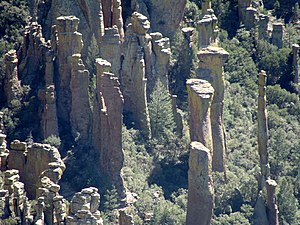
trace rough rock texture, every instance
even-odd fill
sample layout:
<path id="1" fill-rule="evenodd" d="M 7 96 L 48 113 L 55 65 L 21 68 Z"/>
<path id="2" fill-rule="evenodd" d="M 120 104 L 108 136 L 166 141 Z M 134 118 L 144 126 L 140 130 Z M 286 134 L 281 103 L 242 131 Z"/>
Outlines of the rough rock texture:
<path id="1" fill-rule="evenodd" d="M 60 157 L 60 155 L 57 149 L 47 144 L 43 144 L 35 143 L 29 148 L 27 148 L 26 143 L 15 140 L 17 141 L 11 142 L 11 148 L 8 160 L 8 169 L 16 169 L 20 171 L 20 179 L 25 185 L 25 190 L 27 191 L 27 195 L 30 199 L 34 199 L 36 195 L 36 190 L 38 187 L 41 173 L 50 169 L 51 171 L 51 163 L 57 163 L 56 167 L 52 167 L 53 173 L 56 173 L 51 177 L 57 177 L 57 179 L 52 181 L 58 183 L 65 168 L 65 166 Z"/>
<path id="2" fill-rule="evenodd" d="M 197 76 L 198 78 L 206 80 L 211 83 L 215 91 L 212 102 L 211 109 L 212 137 L 213 135 L 213 170 L 216 171 L 220 171 L 220 172 L 225 170 L 225 163 L 224 163 L 226 151 L 226 147 L 225 132 L 223 118 L 224 96 L 224 75 L 223 68 L 224 64 L 227 59 L 229 54 L 223 48 L 209 46 L 209 47 L 203 49 L 198 52 L 199 66 L 197 72 Z"/>
<path id="3" fill-rule="evenodd" d="M 91 109 L 89 103 L 88 91 L 89 81 L 89 77 L 88 72 L 82 62 L 80 54 L 83 46 L 82 35 L 77 32 L 79 21 L 79 19 L 73 16 L 57 17 L 58 43 L 58 64 L 59 82 L 57 90 L 57 109 L 59 122 L 66 126 L 70 126 L 72 131 L 73 137 L 77 140 L 84 142 L 89 140 L 91 117 Z"/>
<path id="4" fill-rule="evenodd" d="M 203 2 L 202 5 L 202 17 L 197 23 L 197 31 L 199 32 L 198 37 L 198 49 L 206 47 L 210 45 L 216 45 L 217 43 L 218 30 L 217 23 L 217 18 L 214 13 L 215 12 L 211 9 L 211 5 L 210 2 Z"/>
<path id="5" fill-rule="evenodd" d="M 119 210 L 119 215 L 118 222 L 119 220 L 119 225 L 134 225 L 133 216 L 128 214 L 126 211 L 126 209 L 121 209 L 123 210 Z"/>
<path id="6" fill-rule="evenodd" d="M 29 84 L 34 84 L 34 82 L 39 82 L 39 75 L 43 76 L 45 73 L 45 82 L 50 81 L 51 76 L 53 80 L 53 72 L 48 70 L 46 74 L 45 65 L 45 61 L 50 62 L 46 60 L 46 55 L 50 48 L 50 43 L 45 40 L 42 34 L 42 27 L 36 22 L 31 22 L 25 28 L 25 32 L 21 49 L 19 57 L 20 63 L 19 68 L 18 68 L 22 79 L 22 83 Z M 50 78 L 47 80 L 48 76 Z"/>
<path id="7" fill-rule="evenodd" d="M 189 166 L 188 177 L 188 199 L 186 223 L 188 225 L 209 225 L 212 217 L 214 201 L 214 197 L 213 184 L 211 175 L 212 171 L 211 164 L 212 163 L 210 154 L 210 150 L 205 147 L 204 145 L 199 142 L 192 142 L 190 146 Z"/>
<path id="8" fill-rule="evenodd" d="M 188 97 L 190 116 L 190 137 L 191 141 L 197 141 L 202 143 L 206 147 L 210 150 L 210 157 L 212 157 L 213 147 L 212 135 L 211 124 L 211 106 L 214 90 L 210 83 L 204 80 L 198 79 L 190 79 L 186 82 L 188 93 Z"/>
<path id="9" fill-rule="evenodd" d="M 102 4 L 103 14 L 104 20 L 104 24 L 105 28 L 109 28 L 114 26 L 115 25 L 116 25 L 119 31 L 121 41 L 122 40 L 124 39 L 124 34 L 122 12 L 121 0 L 101 0 Z"/>
<path id="10" fill-rule="evenodd" d="M 7 166 L 7 161 L 9 153 L 9 150 L 7 149 L 6 140 L 5 141 L 6 136 L 5 134 L 1 132 L 0 135 L 0 170 L 2 171 L 6 170 Z"/>
<path id="11" fill-rule="evenodd" d="M 159 0 L 152 0 L 148 2 L 144 0 L 142 1 L 135 1 L 135 8 L 132 9 L 144 14 L 145 14 L 145 10 L 142 10 L 146 7 L 140 6 L 144 4 L 148 7 L 151 6 L 151 9 L 147 9 L 149 14 L 153 30 L 161 32 L 165 36 L 172 37 L 178 28 L 183 16 L 185 6 L 187 1 L 185 0 L 165 0 L 163 3 Z"/>
<path id="12" fill-rule="evenodd" d="M 267 210 L 269 222 L 269 225 L 279 225 L 278 214 L 278 208 L 276 204 L 275 193 L 277 184 L 276 181 L 269 179 L 266 181 L 267 197 Z"/>
<path id="13" fill-rule="evenodd" d="M 146 17 L 140 14 L 135 12 L 132 16 L 131 20 L 132 24 L 129 24 L 126 31 L 124 47 L 124 59 L 122 64 L 121 81 L 122 87 L 122 91 L 124 98 L 124 113 L 128 116 L 129 120 L 133 121 L 138 128 L 144 131 L 146 136 L 150 136 L 150 123 L 148 110 L 147 106 L 146 91 L 146 85 L 147 81 L 146 76 L 146 69 L 145 62 L 149 59 L 145 56 L 150 56 L 147 53 L 151 47 L 150 43 L 150 37 L 147 33 L 150 27 L 150 24 Z M 143 51 L 143 46 L 146 46 Z"/>
<path id="14" fill-rule="evenodd" d="M 91 129 L 91 108 L 89 100 L 89 71 L 85 69 L 85 67 L 81 59 L 81 54 L 73 54 L 68 60 L 71 66 L 71 76 L 70 87 L 72 95 L 71 102 L 71 109 L 70 118 L 73 136 L 75 137 L 75 140 L 78 139 L 82 140 L 84 142 L 88 142 L 90 137 Z"/>
<path id="15" fill-rule="evenodd" d="M 250 30 L 254 28 L 257 24 L 259 18 L 258 17 L 258 13 L 256 8 L 252 7 L 248 7 L 246 10 L 245 18 L 244 23 L 244 24 L 246 28 L 246 29 Z"/>
<path id="16" fill-rule="evenodd" d="M 93 187 L 89 187 L 91 188 L 86 188 L 81 190 L 81 192 L 77 192 L 73 197 L 70 204 L 70 214 L 67 218 L 66 223 L 66 225 L 84 224 L 99 225 L 103 224 L 103 222 L 100 216 L 100 211 L 99 213 L 98 209 L 100 202 L 100 196 L 98 193 L 98 189 Z"/>
<path id="17" fill-rule="evenodd" d="M 95 97 L 93 117 L 94 117 L 93 140 L 94 148 L 100 152 L 100 173 L 104 177 L 108 178 L 109 182 L 116 187 L 120 196 L 124 198 L 124 190 L 123 181 L 121 175 L 121 170 L 123 166 L 124 158 L 124 154 L 122 148 L 122 130 L 123 116 L 122 116 L 124 100 L 120 88 L 120 84 L 117 77 L 113 74 L 108 72 L 110 66 L 109 62 L 101 59 L 96 60 L 97 71 L 96 92 Z"/>
<path id="18" fill-rule="evenodd" d="M 269 175 L 268 151 L 267 149 L 268 135 L 267 115 L 266 102 L 266 75 L 265 71 L 261 71 L 259 74 L 258 79 L 259 88 L 258 103 L 258 113 L 257 117 L 258 121 L 258 149 L 260 158 L 261 178 L 260 183 L 262 187 L 261 188 L 265 186 L 265 183 Z"/>
<path id="19" fill-rule="evenodd" d="M 298 64 L 299 58 L 298 54 L 299 50 L 299 45 L 297 44 L 293 44 L 292 46 L 293 62 L 293 66 L 294 78 L 293 82 L 296 84 L 300 83 L 299 82 L 299 66 Z"/>
<path id="20" fill-rule="evenodd" d="M 61 16 L 65 16 L 74 15 L 79 18 L 81 22 L 78 27 L 79 32 L 83 33 L 83 39 L 86 44 L 83 48 L 82 54 L 85 61 L 89 55 L 94 55 L 98 53 L 98 47 L 93 48 L 94 41 L 99 47 L 100 45 L 101 38 L 104 32 L 104 26 L 102 8 L 99 0 L 77 0 L 79 1 L 67 0 L 62 1 L 60 0 L 53 0 L 51 1 L 36 1 L 35 5 L 38 9 L 37 22 L 43 26 L 43 33 L 45 38 L 50 39 L 51 33 L 51 29 L 52 25 L 58 24 L 56 19 Z"/>
<path id="21" fill-rule="evenodd" d="M 6 170 L 4 173 L 4 180 L 3 189 L 5 190 L 1 190 L 2 194 L 4 198 L 4 212 L 14 217 L 19 221 L 28 221 L 29 217 L 29 206 L 28 201 L 24 188 L 24 184 L 21 182 L 19 182 L 20 177 L 18 173 L 18 170 Z M 5 211 L 5 210 L 9 209 L 9 212 Z M 2 214 L 2 216 L 6 216 L 4 215 Z"/>
<path id="22" fill-rule="evenodd" d="M 268 219 L 265 203 L 265 201 L 263 197 L 262 191 L 259 191 L 258 198 L 257 196 L 257 201 L 254 208 L 253 217 L 253 221 L 254 225 L 270 225 Z"/>
<path id="23" fill-rule="evenodd" d="M 15 50 L 10 50 L 9 52 L 5 54 L 4 61 L 6 69 L 5 71 L 4 86 L 4 93 L 6 98 L 6 102 L 10 104 L 11 104 L 13 100 L 19 100 L 22 95 L 22 90 L 20 82 L 18 78 L 18 68 L 17 70 L 18 60 L 17 55 Z"/>
<path id="24" fill-rule="evenodd" d="M 112 28 L 105 28 L 105 32 L 103 38 L 102 36 L 101 49 L 101 57 L 111 63 L 111 70 L 119 79 L 120 77 L 121 63 L 121 44 L 119 31 L 117 27 L 113 26 Z"/>
<path id="25" fill-rule="evenodd" d="M 278 48 L 282 48 L 283 44 L 284 25 L 282 24 L 284 23 L 273 23 L 273 27 L 272 36 L 271 41 L 272 39 L 272 44 L 276 45 Z"/>
<path id="26" fill-rule="evenodd" d="M 42 101 L 43 109 L 41 119 L 41 129 L 43 138 L 45 139 L 51 135 L 54 135 L 59 136 L 58 129 L 57 113 L 56 104 L 56 94 L 55 87 L 53 79 L 54 75 L 54 55 L 52 50 L 49 50 L 45 55 L 45 90 L 42 91 L 42 97 L 40 97 L 41 103 Z"/>
<path id="27" fill-rule="evenodd" d="M 269 16 L 263 14 L 259 14 L 258 27 L 258 31 L 259 39 L 263 39 L 269 41 L 270 39 L 270 37 L 268 29 L 268 25 L 270 18 L 269 20 Z"/>
<path id="28" fill-rule="evenodd" d="M 152 60 L 152 64 L 151 73 L 148 73 L 149 69 L 147 69 L 147 95 L 150 96 L 153 91 L 154 88 L 158 79 L 161 81 L 165 88 L 168 88 L 169 83 L 168 80 L 168 72 L 170 60 L 171 52 L 170 43 L 170 39 L 165 37 L 166 38 L 162 37 L 162 34 L 155 32 L 157 33 L 150 33 L 152 46 L 152 51 L 153 51 L 151 55 Z"/>

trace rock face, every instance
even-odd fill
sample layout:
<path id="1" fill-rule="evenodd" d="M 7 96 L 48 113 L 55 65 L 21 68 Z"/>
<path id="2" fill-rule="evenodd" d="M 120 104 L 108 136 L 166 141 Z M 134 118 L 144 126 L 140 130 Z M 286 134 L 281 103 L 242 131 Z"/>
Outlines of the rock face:
<path id="1" fill-rule="evenodd" d="M 250 30 L 254 28 L 257 24 L 259 18 L 258 17 L 258 13 L 256 8 L 252 7 L 248 7 L 246 10 L 245 18 L 244 23 L 244 24 L 246 28 L 246 29 Z"/>
<path id="2" fill-rule="evenodd" d="M 4 91 L 7 103 L 11 104 L 13 100 L 19 100 L 22 94 L 22 89 L 20 83 L 18 79 L 18 71 L 17 67 L 18 63 L 17 55 L 15 50 L 12 50 L 5 54 L 4 61 L 6 68 L 6 75 L 4 81 Z"/>
<path id="3" fill-rule="evenodd" d="M 2 134 L 3 131 L 1 131 L 0 136 L 0 170 L 3 171 L 7 169 L 7 161 L 9 153 L 9 150 L 7 149 L 6 140 L 5 141 L 6 136 L 3 132 Z"/>
<path id="4" fill-rule="evenodd" d="M 88 141 L 89 139 L 91 119 L 91 109 L 89 103 L 88 86 L 89 88 L 89 74 L 82 62 L 80 54 L 83 46 L 82 35 L 77 32 L 79 21 L 79 19 L 73 16 L 57 17 L 58 43 L 57 49 L 58 51 L 58 67 L 59 79 L 57 91 L 57 105 L 58 119 L 66 128 L 70 126 L 74 138 L 83 142 Z"/>
<path id="5" fill-rule="evenodd" d="M 272 44 L 273 44 L 279 48 L 282 48 L 283 44 L 284 25 L 281 23 L 274 23 L 273 26 L 272 36 L 271 41 L 272 39 Z"/>
<path id="6" fill-rule="evenodd" d="M 163 3 L 159 0 L 153 0 L 149 1 L 145 0 L 133 0 L 131 3 L 133 11 L 136 11 L 145 15 L 150 18 L 153 30 L 159 32 L 168 37 L 172 37 L 178 28 L 183 17 L 184 10 L 187 0 L 165 0 Z"/>
<path id="7" fill-rule="evenodd" d="M 266 181 L 267 197 L 267 204 L 269 223 L 271 225 L 279 225 L 278 214 L 278 208 L 276 204 L 275 193 L 277 184 L 276 181 L 269 179 Z"/>
<path id="8" fill-rule="evenodd" d="M 212 158 L 213 146 L 211 124 L 211 106 L 214 90 L 210 83 L 204 80 L 196 79 L 188 79 L 187 82 L 188 97 L 190 117 L 190 137 L 191 141 L 196 141 L 200 142 L 211 151 L 210 154 Z"/>
<path id="9" fill-rule="evenodd" d="M 146 95 L 146 85 L 147 81 L 146 76 L 146 67 L 145 63 L 150 56 L 149 54 L 151 46 L 150 43 L 150 37 L 147 33 L 150 27 L 150 24 L 146 17 L 141 14 L 135 12 L 132 16 L 132 22 L 127 28 L 125 39 L 124 48 L 124 60 L 122 66 L 121 80 L 122 86 L 122 91 L 124 98 L 124 112 L 135 124 L 139 128 L 145 132 L 146 136 L 150 136 L 150 123 Z M 143 51 L 142 46 L 145 50 Z"/>
<path id="10" fill-rule="evenodd" d="M 66 225 L 81 224 L 101 225 L 104 223 L 103 222 L 100 216 L 100 212 L 98 210 L 100 202 L 100 196 L 98 193 L 98 189 L 93 187 L 89 187 L 91 188 L 86 188 L 75 194 L 71 201 L 70 208 L 70 214 L 67 218 L 66 223 Z"/>
<path id="11" fill-rule="evenodd" d="M 258 79 L 259 88 L 258 103 L 258 113 L 257 117 L 258 121 L 258 148 L 260 159 L 261 176 L 262 176 L 260 181 L 262 186 L 265 186 L 265 183 L 269 175 L 269 169 L 267 144 L 268 136 L 267 119 L 266 98 L 266 75 L 265 71 L 261 71 L 259 74 Z"/>
<path id="12" fill-rule="evenodd" d="M 25 185 L 25 189 L 28 195 L 29 199 L 34 199 L 36 196 L 36 190 L 38 187 L 41 174 L 43 173 L 52 178 L 53 177 L 52 181 L 57 184 L 60 179 L 65 168 L 65 166 L 60 157 L 60 155 L 57 149 L 46 144 L 41 144 L 35 143 L 30 147 L 28 149 L 26 143 L 17 141 L 11 142 L 11 148 L 8 160 L 8 169 L 16 169 L 20 171 L 20 179 Z"/>
<path id="13" fill-rule="evenodd" d="M 238 0 L 238 9 L 239 17 L 240 21 L 244 23 L 246 15 L 246 11 L 249 6 L 250 8 L 251 2 L 251 0 Z"/>
<path id="14" fill-rule="evenodd" d="M 293 82 L 296 84 L 300 83 L 299 82 L 299 67 L 298 62 L 299 58 L 298 54 L 299 50 L 299 45 L 297 44 L 293 44 L 292 46 L 293 62 L 293 66 L 294 78 Z"/>
<path id="15" fill-rule="evenodd" d="M 203 49 L 198 52 L 199 64 L 197 75 L 198 78 L 206 80 L 211 83 L 214 89 L 214 94 L 211 106 L 211 116 L 213 143 L 213 170 L 221 172 L 225 170 L 225 163 L 224 163 L 226 148 L 225 132 L 223 118 L 224 96 L 224 75 L 223 68 L 224 64 L 227 59 L 229 54 L 223 48 L 209 46 L 209 47 Z"/>
<path id="16" fill-rule="evenodd" d="M 95 99 L 94 103 L 93 122 L 94 125 L 93 130 L 93 142 L 94 148 L 100 151 L 100 172 L 103 177 L 109 178 L 110 183 L 116 187 L 120 196 L 124 196 L 124 190 L 123 181 L 121 177 L 121 170 L 123 166 L 124 158 L 124 154 L 122 148 L 122 130 L 123 116 L 122 116 L 124 100 L 120 88 L 120 84 L 116 75 L 108 72 L 110 69 L 110 63 L 101 59 L 96 59 L 97 73 L 97 77 Z"/>
<path id="17" fill-rule="evenodd" d="M 204 145 L 199 142 L 192 142 L 190 146 L 189 166 L 188 177 L 188 197 L 187 214 L 186 225 L 209 225 L 212 217 L 214 200 L 214 194 L 212 180 L 211 175 L 212 171 L 211 164 L 212 163 L 210 154 L 210 150 L 205 147 Z"/>

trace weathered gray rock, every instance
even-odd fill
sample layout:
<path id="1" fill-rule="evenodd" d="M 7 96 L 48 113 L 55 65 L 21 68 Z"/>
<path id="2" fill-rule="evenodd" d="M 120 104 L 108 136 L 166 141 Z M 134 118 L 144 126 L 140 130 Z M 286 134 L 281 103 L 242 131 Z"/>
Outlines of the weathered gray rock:
<path id="1" fill-rule="evenodd" d="M 15 50 L 10 50 L 9 52 L 5 54 L 4 60 L 6 71 L 5 69 L 4 88 L 4 92 L 7 103 L 12 104 L 13 99 L 14 100 L 18 100 L 21 98 L 22 94 L 22 90 L 20 82 L 18 78 L 18 68 L 17 70 L 18 60 L 17 55 Z"/>
<path id="2" fill-rule="evenodd" d="M 271 225 L 279 225 L 278 213 L 278 208 L 276 204 L 276 200 L 275 193 L 277 184 L 276 181 L 269 179 L 266 181 L 267 197 L 267 208 L 269 223 Z"/>
<path id="3" fill-rule="evenodd" d="M 210 225 L 211 218 L 213 213 L 214 197 L 213 184 L 211 175 L 212 175 L 211 159 L 210 150 L 205 147 L 204 145 L 199 142 L 192 142 L 190 146 L 189 166 L 188 179 L 188 201 L 187 210 L 186 225 Z"/>
<path id="4" fill-rule="evenodd" d="M 211 126 L 211 105 L 213 97 L 214 90 L 210 83 L 207 81 L 199 79 L 190 79 L 186 82 L 188 93 L 188 97 L 190 116 L 190 137 L 191 141 L 197 141 L 203 143 L 205 147 L 209 148 L 211 157 L 212 157 L 213 153 L 212 129 Z"/>
<path id="5" fill-rule="evenodd" d="M 153 0 L 149 1 L 141 0 L 136 0 L 132 2 L 132 10 L 141 13 L 145 15 L 149 18 L 151 18 L 152 30 L 157 31 L 168 37 L 172 37 L 178 28 L 183 17 L 184 9 L 187 1 L 185 0 L 165 0 L 163 3 L 159 0 Z M 147 7 L 151 4 L 151 9 Z"/>
<path id="6" fill-rule="evenodd" d="M 117 188 L 119 196 L 123 198 L 124 196 L 124 190 L 123 181 L 121 175 L 121 170 L 123 166 L 124 158 L 124 154 L 122 148 L 122 130 L 123 116 L 122 116 L 124 100 L 120 88 L 120 84 L 117 77 L 113 74 L 108 72 L 110 68 L 109 62 L 101 59 L 96 59 L 97 72 L 96 91 L 94 104 L 93 121 L 94 126 L 93 129 L 93 145 L 95 149 L 99 151 L 100 159 L 100 174 L 107 179 L 109 176 L 109 182 Z"/>
<path id="7" fill-rule="evenodd" d="M 145 48 L 149 50 L 150 40 L 150 36 L 146 34 L 146 33 L 150 27 L 150 24 L 146 17 L 138 13 L 133 13 L 132 18 L 132 23 L 127 28 L 125 37 L 124 50 L 124 59 L 122 64 L 121 81 L 121 85 L 122 91 L 124 98 L 124 112 L 135 124 L 138 128 L 144 131 L 146 137 L 150 135 L 150 125 L 148 109 L 147 105 L 146 92 L 146 86 L 147 82 L 146 75 L 146 69 L 145 62 L 147 61 L 146 56 L 148 51 L 144 52 L 142 46 L 149 46 Z"/>
<path id="8" fill-rule="evenodd" d="M 269 175 L 269 171 L 268 152 L 267 148 L 268 142 L 268 130 L 267 119 L 266 98 L 266 78 L 267 76 L 264 70 L 259 73 L 258 80 L 259 89 L 258 102 L 258 113 L 257 117 L 258 121 L 258 149 L 260 158 L 261 178 L 260 182 L 262 186 L 261 188 L 263 188 L 267 179 Z"/>
<path id="9" fill-rule="evenodd" d="M 76 140 L 82 143 L 88 142 L 89 138 L 91 123 L 91 108 L 89 102 L 88 88 L 89 86 L 89 73 L 86 69 L 81 59 L 81 52 L 83 45 L 82 38 L 82 34 L 77 32 L 79 21 L 79 19 L 73 16 L 57 17 L 58 43 L 58 58 L 59 86 L 57 89 L 57 107 L 58 118 L 61 124 L 69 125 L 71 129 L 73 137 Z"/>
<path id="10" fill-rule="evenodd" d="M 61 159 L 60 155 L 57 149 L 47 144 L 34 143 L 28 150 L 22 142 L 15 141 L 11 144 L 12 148 L 12 154 L 10 154 L 8 161 L 8 169 L 18 169 L 20 172 L 20 179 L 25 185 L 25 189 L 30 200 L 36 198 L 36 189 L 39 187 L 40 177 L 43 172 L 48 169 L 53 169 L 54 173 L 58 173 L 60 174 L 51 176 L 60 178 L 65 168 L 65 166 Z M 54 169 L 53 165 L 49 167 L 49 163 L 53 163 L 54 161 L 58 165 Z M 53 180 L 56 184 L 59 180 Z M 54 170 L 56 168 L 60 168 L 60 170 Z"/>
<path id="11" fill-rule="evenodd" d="M 210 45 L 217 45 L 218 28 L 217 25 L 217 18 L 214 13 L 214 11 L 210 8 L 206 10 L 205 13 L 203 11 L 202 18 L 197 22 L 198 40 L 198 48 L 204 48 Z M 209 5 L 206 7 L 210 7 Z"/>
<path id="12" fill-rule="evenodd" d="M 100 202 L 100 195 L 98 194 L 98 190 L 97 188 L 89 187 L 91 188 L 86 188 L 81 191 L 82 192 L 77 192 L 73 197 L 70 204 L 70 215 L 67 217 L 66 222 L 67 225 L 82 224 L 100 225 L 104 224 L 100 216 L 100 211 L 99 213 L 98 209 Z"/>
<path id="13" fill-rule="evenodd" d="M 213 143 L 213 170 L 221 172 L 225 170 L 225 163 L 226 145 L 224 123 L 223 115 L 224 101 L 224 74 L 223 67 L 225 62 L 228 58 L 228 52 L 221 48 L 209 46 L 209 47 L 203 49 L 198 52 L 199 66 L 197 72 L 197 76 L 198 78 L 206 80 L 211 83 L 214 89 L 214 94 L 212 103 L 211 108 L 211 116 Z"/>
<path id="14" fill-rule="evenodd" d="M 111 70 L 119 79 L 120 77 L 121 63 L 121 41 L 119 31 L 117 27 L 118 26 L 114 26 L 110 28 L 105 28 L 105 32 L 103 38 L 102 36 L 101 49 L 101 54 L 100 52 L 101 57 L 111 63 Z"/>
<path id="15" fill-rule="evenodd" d="M 273 44 L 279 48 L 282 48 L 283 46 L 283 41 L 284 27 L 283 23 L 273 23 L 273 28 L 271 41 L 272 43 Z"/>

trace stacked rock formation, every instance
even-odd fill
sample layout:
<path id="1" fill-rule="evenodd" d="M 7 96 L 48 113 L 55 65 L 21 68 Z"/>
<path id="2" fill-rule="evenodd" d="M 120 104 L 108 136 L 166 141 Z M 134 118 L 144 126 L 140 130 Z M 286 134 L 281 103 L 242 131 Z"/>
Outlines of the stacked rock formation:
<path id="1" fill-rule="evenodd" d="M 211 218 L 213 213 L 214 195 L 213 185 L 211 176 L 212 174 L 211 162 L 212 163 L 210 150 L 205 147 L 204 145 L 199 142 L 192 142 L 190 146 L 189 166 L 188 177 L 188 201 L 187 210 L 186 225 L 209 225 L 211 222 Z"/>
<path id="2" fill-rule="evenodd" d="M 266 181 L 267 197 L 267 208 L 269 223 L 271 225 L 279 225 L 278 212 L 278 208 L 276 204 L 275 192 L 277 184 L 276 181 L 269 179 Z"/>
<path id="3" fill-rule="evenodd" d="M 6 66 L 6 75 L 4 81 L 4 91 L 6 99 L 6 103 L 13 104 L 12 101 L 14 100 L 18 100 L 21 98 L 22 94 L 22 90 L 19 79 L 18 78 L 18 68 L 17 70 L 18 60 L 17 55 L 15 50 L 12 50 L 7 53 L 6 53 L 4 58 L 4 62 Z"/>
<path id="4" fill-rule="evenodd" d="M 214 90 L 210 83 L 207 81 L 199 79 L 188 79 L 187 82 L 188 97 L 190 117 L 190 137 L 191 141 L 197 141 L 202 143 L 206 147 L 210 150 L 210 157 L 212 157 L 213 143 L 212 139 L 211 118 L 211 105 L 213 97 Z"/>
<path id="5" fill-rule="evenodd" d="M 5 134 L 1 132 L 0 135 L 0 170 L 2 171 L 6 170 L 7 166 L 7 161 L 9 153 L 9 150 L 7 149 L 6 140 L 5 141 L 6 136 Z"/>
<path id="6" fill-rule="evenodd" d="M 122 148 L 122 128 L 123 116 L 122 116 L 124 100 L 120 88 L 120 84 L 116 75 L 110 73 L 110 63 L 102 59 L 97 59 L 96 62 L 97 69 L 96 86 L 96 90 L 94 103 L 93 120 L 94 127 L 93 128 L 93 142 L 94 148 L 100 151 L 100 172 L 103 177 L 109 177 L 111 184 L 117 188 L 119 195 L 124 197 L 124 190 L 123 181 L 121 177 L 121 170 L 123 166 L 124 158 L 124 154 Z"/>
<path id="7" fill-rule="evenodd" d="M 282 48 L 283 44 L 284 25 L 282 24 L 284 23 L 273 23 L 273 28 L 271 40 L 272 44 L 273 44 L 279 48 Z"/>
<path id="8" fill-rule="evenodd" d="M 84 142 L 88 141 L 90 137 L 89 138 L 91 123 L 91 108 L 89 102 L 88 88 L 89 86 L 89 74 L 81 60 L 81 51 L 83 46 L 82 35 L 76 31 L 78 30 L 79 19 L 73 16 L 63 16 L 56 19 L 58 23 L 57 29 L 58 31 L 58 60 L 59 86 L 57 89 L 57 109 L 60 122 L 64 124 L 68 124 L 71 126 L 73 137 Z"/>
<path id="9" fill-rule="evenodd" d="M 44 171 L 49 177 L 53 178 L 53 182 L 57 184 L 60 179 L 65 168 L 65 166 L 60 157 L 60 155 L 57 149 L 47 144 L 41 144 L 35 143 L 28 149 L 26 143 L 17 141 L 17 140 L 11 143 L 11 148 L 8 161 L 8 169 L 16 169 L 20 171 L 20 179 L 25 185 L 25 190 L 27 191 L 27 195 L 30 199 L 34 199 L 36 196 L 36 191 L 39 186 L 40 176 Z"/>
<path id="10" fill-rule="evenodd" d="M 66 225 L 81 224 L 101 225 L 104 223 L 103 222 L 100 216 L 100 212 L 98 210 L 100 202 L 100 195 L 98 194 L 98 190 L 97 188 L 89 187 L 91 188 L 86 188 L 81 190 L 81 192 L 76 193 L 72 199 L 70 205 L 70 214 L 67 218 L 66 223 Z"/>
<path id="11" fill-rule="evenodd" d="M 30 220 L 29 209 L 29 205 L 24 188 L 24 184 L 23 183 L 19 181 L 20 177 L 18 171 L 19 170 L 6 170 L 4 173 L 4 180 L 3 189 L 5 190 L 1 190 L 3 198 L 4 198 L 3 210 L 4 214 L 0 215 L 1 218 L 1 216 L 6 217 L 4 216 L 10 215 L 15 218 L 16 218 L 19 223 L 21 222 L 25 222 Z"/>
<path id="12" fill-rule="evenodd" d="M 198 38 L 198 49 L 206 47 L 210 45 L 216 45 L 217 43 L 218 29 L 217 22 L 217 18 L 214 13 L 214 12 L 211 8 L 211 4 L 210 0 L 208 0 L 202 2 L 202 17 L 197 23 L 197 29 L 199 33 Z"/>
<path id="13" fill-rule="evenodd" d="M 267 41 L 271 40 L 270 39 L 269 33 L 268 31 L 269 17 L 269 16 L 263 14 L 259 14 L 258 27 L 258 35 L 259 39 L 263 39 Z"/>
<path id="14" fill-rule="evenodd" d="M 226 145 L 224 124 L 223 119 L 224 97 L 224 73 L 223 68 L 224 64 L 227 59 L 229 54 L 224 49 L 217 47 L 210 46 L 202 49 L 198 52 L 199 63 L 199 67 L 197 73 L 197 77 L 209 81 L 212 85 L 215 92 L 213 98 L 211 108 L 212 137 L 213 141 L 213 170 L 221 172 L 225 170 L 225 155 Z"/>
<path id="15" fill-rule="evenodd" d="M 298 64 L 299 58 L 298 54 L 299 50 L 299 45 L 297 44 L 293 44 L 292 46 L 293 62 L 293 67 L 294 77 L 293 82 L 296 84 L 300 83 L 299 82 L 299 66 Z"/>
<path id="16" fill-rule="evenodd" d="M 113 74 L 115 74 L 119 79 L 120 77 L 121 63 L 121 38 L 119 32 L 118 26 L 114 26 L 110 28 L 105 28 L 105 32 L 103 38 L 102 36 L 101 49 L 101 57 L 111 63 L 111 70 Z"/>

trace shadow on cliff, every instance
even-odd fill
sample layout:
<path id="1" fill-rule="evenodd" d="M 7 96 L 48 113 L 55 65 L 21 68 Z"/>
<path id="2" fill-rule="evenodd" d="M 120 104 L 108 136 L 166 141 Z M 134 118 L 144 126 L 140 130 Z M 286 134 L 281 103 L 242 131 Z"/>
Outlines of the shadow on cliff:
<path id="1" fill-rule="evenodd" d="M 177 160 L 165 158 L 161 160 L 154 160 L 154 167 L 150 176 L 148 179 L 149 184 L 156 184 L 162 187 L 166 199 L 170 199 L 172 193 L 178 191 L 178 189 L 183 188 L 188 189 L 188 163 L 189 153 L 185 152 Z"/>

